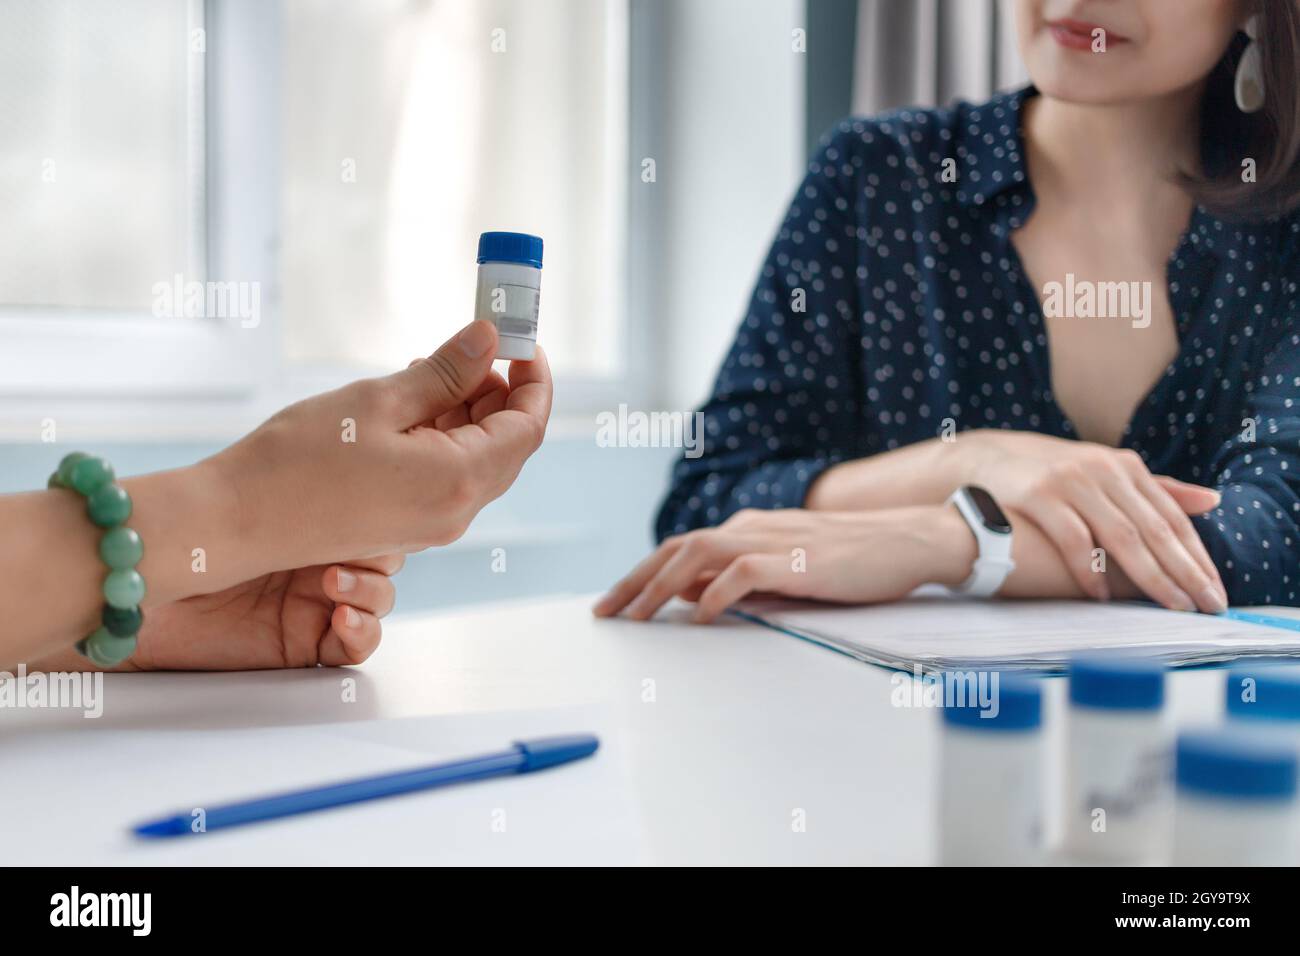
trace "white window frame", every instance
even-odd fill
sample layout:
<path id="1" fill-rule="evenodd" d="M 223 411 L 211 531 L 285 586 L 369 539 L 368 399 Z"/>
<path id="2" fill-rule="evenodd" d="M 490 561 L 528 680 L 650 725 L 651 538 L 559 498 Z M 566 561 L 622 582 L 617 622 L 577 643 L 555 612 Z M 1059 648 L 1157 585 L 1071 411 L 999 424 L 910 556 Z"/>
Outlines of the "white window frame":
<path id="1" fill-rule="evenodd" d="M 176 319 L 117 312 L 82 313 L 65 309 L 0 309 L 0 440 L 38 440 L 48 420 L 58 421 L 60 441 L 79 437 L 163 440 L 230 439 L 252 427 L 285 404 L 379 370 L 373 368 L 291 364 L 284 360 L 277 247 L 280 218 L 280 82 L 283 0 L 188 0 L 192 27 L 206 31 L 205 67 L 191 78 L 190 96 L 203 105 L 190 131 L 192 160 L 200 167 L 192 200 L 205 227 L 192 244 L 191 278 L 260 283 L 261 320 L 255 330 L 242 328 L 239 319 Z M 629 199 L 639 179 L 630 161 L 629 0 L 605 0 L 611 7 L 609 85 L 624 109 L 613 111 L 606 131 L 614 188 L 609 225 L 620 334 L 617 367 L 611 376 L 564 375 L 557 391 L 554 413 L 561 430 L 580 431 L 597 411 L 616 408 L 620 402 L 649 408 L 654 380 L 652 317 L 639 315 L 629 300 Z M 56 380 L 46 377 L 54 355 L 62 372 Z"/>
<path id="2" fill-rule="evenodd" d="M 17 307 L 0 308 L 0 397 L 39 400 L 69 397 L 100 400 L 120 396 L 232 396 L 246 394 L 251 386 L 247 341 L 240 338 L 237 320 L 161 318 L 147 312 Z M 204 66 L 210 54 L 190 52 L 188 152 L 192 237 L 185 258 L 185 279 L 201 281 L 230 272 L 232 264 L 223 262 L 220 242 L 214 243 L 207 214 L 212 207 L 214 186 L 218 198 L 229 173 L 217 139 L 208 135 L 208 101 L 205 91 L 213 65 Z M 217 41 L 240 4 L 210 10 L 203 0 L 187 0 L 190 35 L 203 30 L 209 51 L 221 49 Z M 214 87 L 237 78 L 224 76 L 221 68 L 233 66 L 218 55 Z M 49 378 L 50 356 L 57 356 L 61 373 L 57 379 Z"/>

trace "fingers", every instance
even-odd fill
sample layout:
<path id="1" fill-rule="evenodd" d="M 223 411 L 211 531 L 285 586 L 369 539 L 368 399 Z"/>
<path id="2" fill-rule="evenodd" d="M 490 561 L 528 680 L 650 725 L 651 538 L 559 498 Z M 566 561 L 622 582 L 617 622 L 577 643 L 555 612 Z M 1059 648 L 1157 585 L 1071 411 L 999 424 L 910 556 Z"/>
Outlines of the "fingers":
<path id="1" fill-rule="evenodd" d="M 1190 592 L 1204 610 L 1208 604 L 1218 607 L 1216 612 L 1226 609 L 1227 597 L 1219 572 L 1186 512 L 1164 486 L 1148 474 L 1144 480 L 1138 482 L 1138 489 L 1167 523 L 1210 585 L 1214 593 L 1202 595 L 1197 589 Z"/>
<path id="2" fill-rule="evenodd" d="M 1190 516 L 1202 515 L 1218 507 L 1223 499 L 1218 490 L 1192 484 L 1162 475 L 1154 475 L 1149 478 L 1157 486 L 1182 514 Z M 1226 603 L 1226 592 L 1219 573 L 1191 522 L 1187 520 L 1181 535 L 1195 537 L 1200 546 L 1194 555 L 1221 592 Z"/>
<path id="3" fill-rule="evenodd" d="M 331 628 L 319 645 L 319 662 L 326 666 L 343 666 L 363 663 L 377 648 L 383 634 L 378 616 L 342 603 L 335 608 L 331 618 Z"/>
<path id="4" fill-rule="evenodd" d="M 790 559 L 783 543 L 776 554 L 764 554 L 762 549 L 772 544 L 761 534 L 729 532 L 715 528 L 670 538 L 610 591 L 593 609 L 597 616 L 611 616 L 625 609 L 627 618 L 647 621 L 667 602 L 675 596 L 691 601 L 702 601 L 705 595 L 712 594 L 712 602 L 703 612 L 697 611 L 695 620 L 710 621 L 731 603 L 750 590 L 769 590 L 791 596 L 801 595 L 802 575 L 790 575 Z M 743 573 L 748 568 L 765 570 L 745 590 L 737 592 L 737 588 L 751 580 Z M 734 570 L 722 585 L 714 588 L 715 582 L 738 563 L 740 567 Z"/>
<path id="5" fill-rule="evenodd" d="M 687 536 L 683 535 L 666 539 L 659 547 L 641 562 L 627 575 L 613 586 L 594 606 L 593 613 L 600 618 L 616 615 L 641 592 L 645 585 L 686 541 Z"/>
<path id="6" fill-rule="evenodd" d="M 1219 613 L 1226 609 L 1226 595 L 1222 592 L 1218 574 L 1188 518 L 1161 487 L 1155 483 L 1142 460 L 1135 455 L 1122 455 L 1119 467 L 1103 479 L 1110 497 L 1135 524 L 1148 548 L 1166 573 L 1203 613 Z"/>
<path id="7" fill-rule="evenodd" d="M 527 459 L 539 448 L 543 440 L 551 405 L 552 381 L 544 351 L 539 347 L 533 362 L 512 362 L 508 393 L 500 385 L 487 391 L 454 416 L 454 428 L 415 428 L 408 433 L 441 476 L 450 503 L 447 520 L 428 541 L 441 544 L 456 539 L 482 507 L 505 492 L 511 486 Z M 450 416 L 440 424 L 453 423 Z"/>
<path id="8" fill-rule="evenodd" d="M 549 366 L 543 349 L 538 345 L 533 361 L 513 361 L 509 370 L 510 390 L 503 409 L 485 416 L 479 421 L 446 433 L 467 449 L 470 455 L 478 459 L 485 453 L 484 444 L 495 451 L 487 454 L 501 455 L 520 464 L 541 444 L 551 410 L 553 387 Z"/>
<path id="9" fill-rule="evenodd" d="M 705 589 L 717 576 L 717 571 L 710 570 L 704 572 L 678 595 L 685 601 L 692 603 L 697 603 Z"/>
<path id="10" fill-rule="evenodd" d="M 703 591 L 692 617 L 694 623 L 703 624 L 710 623 L 728 608 L 750 594 L 757 591 L 785 589 L 780 586 L 791 577 L 788 559 L 784 555 L 772 554 L 747 554 L 735 559 L 723 569 Z"/>
<path id="11" fill-rule="evenodd" d="M 1227 606 L 1217 571 L 1182 506 L 1200 507 L 1217 500 L 1217 493 L 1180 482 L 1181 505 L 1167 488 L 1152 477 L 1143 460 L 1133 452 L 1111 450 L 1072 463 L 1058 473 L 1064 478 L 1058 488 L 1067 503 L 1088 526 L 1091 537 L 1116 559 L 1134 585 L 1152 599 L 1172 609 L 1218 613 Z M 1039 526 L 1061 546 L 1060 533 L 1077 537 L 1077 531 L 1049 530 L 1050 517 Z M 1063 550 L 1075 578 L 1080 578 L 1070 554 Z M 1040 513 L 1047 509 L 1040 503 L 1029 509 Z"/>
<path id="12" fill-rule="evenodd" d="M 1032 502 L 1025 511 L 1026 517 L 1036 524 L 1053 544 L 1066 564 L 1071 575 L 1084 593 L 1102 601 L 1110 600 L 1110 591 L 1105 574 L 1094 570 L 1094 549 L 1096 544 L 1092 532 L 1076 510 L 1060 499 L 1042 498 Z"/>
<path id="13" fill-rule="evenodd" d="M 500 403 L 500 407 L 504 407 L 505 397 L 508 393 L 509 387 L 504 377 L 493 368 L 488 373 L 481 384 L 466 399 L 463 403 L 457 405 L 451 410 L 440 415 L 434 422 L 434 426 L 444 431 L 478 421 L 481 415 L 474 415 L 474 409 L 483 404 L 485 398 L 492 398 Z"/>
<path id="14" fill-rule="evenodd" d="M 1137 528 L 1144 543 L 1163 571 L 1193 604 L 1193 608 L 1209 613 L 1218 613 L 1225 607 L 1208 577 L 1169 523 L 1137 488 L 1127 483 L 1123 483 L 1112 490 L 1112 500 L 1126 513 Z"/>
<path id="15" fill-rule="evenodd" d="M 469 408 L 463 403 L 456 406 L 451 410 L 438 416 L 433 423 L 434 427 L 442 431 L 448 431 L 452 429 L 461 427 L 470 423 Z"/>
<path id="16" fill-rule="evenodd" d="M 1100 485 L 1088 482 L 1073 489 L 1074 497 L 1095 538 L 1123 567 L 1136 586 L 1147 596 L 1172 610 L 1195 611 L 1198 606 L 1164 569 L 1156 557 L 1138 522 L 1113 501 Z M 1152 539 L 1159 534 L 1151 531 Z"/>
<path id="17" fill-rule="evenodd" d="M 479 320 L 467 326 L 429 357 L 387 377 L 387 381 L 397 394 L 396 417 L 392 424 L 402 430 L 430 421 L 464 403 L 479 387 L 488 373 L 497 347 L 497 331 L 490 322 Z"/>
<path id="18" fill-rule="evenodd" d="M 648 620 L 671 598 L 686 591 L 704 572 L 723 568 L 742 555 L 749 548 L 736 535 L 723 533 L 716 530 L 685 536 L 685 540 L 648 580 L 626 609 L 626 616 L 634 620 Z"/>
<path id="19" fill-rule="evenodd" d="M 363 568 L 391 576 L 397 574 L 404 566 L 407 557 L 401 553 L 392 553 L 364 559 L 349 559 L 346 566 L 356 568 Z"/>
<path id="20" fill-rule="evenodd" d="M 383 617 L 391 611 L 395 600 L 395 586 L 386 574 L 349 565 L 329 567 L 323 574 L 322 587 L 327 597 L 338 604 L 349 606 L 377 617 Z"/>
<path id="21" fill-rule="evenodd" d="M 1188 515 L 1200 515 L 1219 506 L 1221 499 L 1221 493 L 1214 489 L 1192 484 L 1164 475 L 1152 475 L 1151 479 L 1173 497 L 1176 504 Z"/>
<path id="22" fill-rule="evenodd" d="M 469 410 L 469 417 L 471 422 L 478 423 L 488 416 L 504 410 L 508 402 L 510 392 L 508 386 L 503 382 L 500 387 L 488 392 L 473 402 Z"/>
<path id="23" fill-rule="evenodd" d="M 380 619 L 391 611 L 395 600 L 395 587 L 388 575 L 396 573 L 404 564 L 404 555 L 394 554 L 329 567 L 322 573 L 322 588 L 326 596 L 336 604 L 331 616 L 331 627 L 319 644 L 318 661 L 325 666 L 340 666 L 361 663 L 369 657 L 379 645 L 382 634 Z"/>
<path id="24" fill-rule="evenodd" d="M 779 589 L 789 594 L 789 557 L 783 553 L 767 554 L 753 552 L 756 542 L 750 538 L 709 529 L 670 538 L 609 591 L 592 610 L 599 617 L 613 616 L 626 608 L 626 617 L 636 620 L 648 620 L 674 595 L 701 602 L 692 618 L 702 624 L 711 621 L 731 604 L 753 590 Z"/>
<path id="25" fill-rule="evenodd" d="M 553 391 L 552 375 L 545 352 L 539 344 L 532 361 L 511 361 L 509 368 L 510 397 L 506 408 L 522 412 L 542 422 L 549 420 Z"/>
<path id="26" fill-rule="evenodd" d="M 812 513 L 798 509 L 740 514 L 718 527 L 698 530 L 668 539 L 600 600 L 593 610 L 599 617 L 623 612 L 631 620 L 649 620 L 668 600 L 698 598 L 696 620 L 709 622 L 734 602 L 752 591 L 857 604 L 900 599 L 926 580 L 938 552 L 951 543 L 944 535 L 955 530 L 969 534 L 953 511 L 950 522 L 934 523 L 934 515 L 921 508 L 849 513 Z"/>

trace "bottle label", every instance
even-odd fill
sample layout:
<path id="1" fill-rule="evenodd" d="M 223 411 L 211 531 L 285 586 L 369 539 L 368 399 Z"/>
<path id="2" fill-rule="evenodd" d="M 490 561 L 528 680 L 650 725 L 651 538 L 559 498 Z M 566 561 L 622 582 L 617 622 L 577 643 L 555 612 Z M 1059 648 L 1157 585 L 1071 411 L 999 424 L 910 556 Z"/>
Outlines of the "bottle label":
<path id="1" fill-rule="evenodd" d="M 540 295 L 540 290 L 529 286 L 506 283 L 500 283 L 490 290 L 490 306 L 492 317 L 501 335 L 508 335 L 536 340 L 537 335 Z"/>

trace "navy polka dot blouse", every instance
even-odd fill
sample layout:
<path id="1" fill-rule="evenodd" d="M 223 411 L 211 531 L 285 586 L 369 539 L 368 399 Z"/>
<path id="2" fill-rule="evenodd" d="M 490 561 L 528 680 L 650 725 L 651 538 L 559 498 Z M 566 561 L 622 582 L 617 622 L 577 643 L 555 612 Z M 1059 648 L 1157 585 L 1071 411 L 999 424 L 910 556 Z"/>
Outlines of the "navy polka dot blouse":
<path id="1" fill-rule="evenodd" d="M 932 438 L 945 430 L 996 427 L 1076 438 L 1050 391 L 1048 341 L 1037 298 L 1008 237 L 1030 215 L 1034 200 L 1026 175 L 1019 118 L 1028 88 L 979 105 L 960 103 L 947 110 L 901 110 L 875 119 L 845 120 L 823 141 L 768 255 L 746 314 L 704 409 L 704 454 L 678 462 L 655 528 L 658 538 L 721 522 L 739 508 L 800 507 L 813 480 L 831 465 Z M 1246 225 L 1225 223 L 1198 206 L 1168 266 L 1168 293 L 1179 336 L 1179 353 L 1129 422 L 1121 444 L 1138 452 L 1152 471 L 1220 489 L 1222 506 L 1195 522 L 1235 604 L 1297 604 L 1300 545 L 1300 215 Z"/>

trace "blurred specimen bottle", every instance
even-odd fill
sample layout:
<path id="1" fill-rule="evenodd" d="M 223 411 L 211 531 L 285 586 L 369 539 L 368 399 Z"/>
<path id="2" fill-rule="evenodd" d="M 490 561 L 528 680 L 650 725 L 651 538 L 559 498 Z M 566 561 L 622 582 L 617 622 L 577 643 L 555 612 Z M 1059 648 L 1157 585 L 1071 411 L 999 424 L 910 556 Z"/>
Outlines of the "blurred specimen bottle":
<path id="1" fill-rule="evenodd" d="M 1275 736 L 1233 728 L 1180 734 L 1176 748 L 1176 796 L 1173 864 L 1177 866 L 1287 866 L 1296 864 L 1297 836 L 1300 829 L 1300 804 L 1297 800 L 1297 752 L 1289 743 Z"/>
<path id="2" fill-rule="evenodd" d="M 954 672 L 944 673 L 938 833 L 941 866 L 1028 865 L 1041 862 L 1043 825 L 1043 772 L 1042 692 L 1039 680 L 997 672 Z"/>
<path id="3" fill-rule="evenodd" d="M 1242 667 L 1235 667 L 1227 674 L 1225 706 L 1229 722 L 1277 733 L 1288 738 L 1300 749 L 1300 667 L 1253 664 Z"/>
<path id="4" fill-rule="evenodd" d="M 1165 858 L 1171 833 L 1173 741 L 1172 725 L 1164 709 L 1165 668 L 1157 662 L 1129 656 L 1109 655 L 1078 657 L 1070 663 L 1065 768 L 1064 842 L 1067 853 L 1109 862 L 1155 862 Z"/>
<path id="5" fill-rule="evenodd" d="M 477 259 L 479 265 L 476 295 L 475 318 L 491 321 L 497 328 L 499 336 L 498 359 L 534 359 L 537 338 L 543 246 L 543 239 L 533 235 L 509 232 L 483 232 L 479 240 Z"/>

